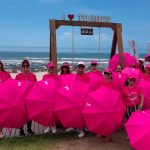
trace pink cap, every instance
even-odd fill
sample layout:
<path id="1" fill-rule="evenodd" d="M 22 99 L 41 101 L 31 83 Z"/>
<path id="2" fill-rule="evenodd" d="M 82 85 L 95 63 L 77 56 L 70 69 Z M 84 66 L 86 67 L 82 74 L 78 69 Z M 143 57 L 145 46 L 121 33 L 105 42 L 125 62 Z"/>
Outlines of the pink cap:
<path id="1" fill-rule="evenodd" d="M 111 73 L 112 73 L 112 69 L 110 68 L 106 68 L 104 71 L 104 72 Z"/>
<path id="2" fill-rule="evenodd" d="M 129 75 L 128 73 L 128 78 L 132 78 L 136 79 L 135 75 L 130 73 Z"/>
<path id="3" fill-rule="evenodd" d="M 92 60 L 91 63 L 92 64 L 97 64 L 97 61 L 96 60 Z"/>
<path id="4" fill-rule="evenodd" d="M 54 67 L 55 67 L 55 64 L 51 61 L 50 61 L 47 66 L 47 68 Z"/>
<path id="5" fill-rule="evenodd" d="M 148 69 L 150 69 L 150 64 L 147 64 L 145 68 Z"/>
<path id="6" fill-rule="evenodd" d="M 64 62 L 62 65 L 62 67 L 69 67 L 69 63 L 68 62 Z"/>

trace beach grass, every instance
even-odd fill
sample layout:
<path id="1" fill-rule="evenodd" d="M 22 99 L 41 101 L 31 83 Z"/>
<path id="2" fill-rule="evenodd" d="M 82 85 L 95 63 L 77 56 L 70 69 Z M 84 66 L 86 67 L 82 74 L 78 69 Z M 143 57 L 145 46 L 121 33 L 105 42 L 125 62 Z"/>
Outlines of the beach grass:
<path id="1" fill-rule="evenodd" d="M 64 141 L 68 141 L 75 138 L 73 134 L 59 134 L 53 135 L 49 134 L 45 134 L 43 135 L 33 136 L 29 136 L 22 138 L 16 138 L 6 139 L 0 140 L 0 150 L 48 150 L 55 149 L 58 142 L 59 143 Z"/>

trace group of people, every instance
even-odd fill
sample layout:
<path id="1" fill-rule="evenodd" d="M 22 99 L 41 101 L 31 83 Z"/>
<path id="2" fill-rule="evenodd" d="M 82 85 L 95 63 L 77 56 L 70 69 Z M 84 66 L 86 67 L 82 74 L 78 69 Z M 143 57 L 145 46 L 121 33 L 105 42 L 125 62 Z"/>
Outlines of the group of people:
<path id="1" fill-rule="evenodd" d="M 128 74 L 124 83 L 124 85 L 121 91 L 118 84 L 116 84 L 115 80 L 113 77 L 114 72 L 118 77 L 117 80 L 121 79 L 123 75 L 122 72 L 123 68 L 119 63 L 116 67 L 116 70 L 114 71 L 113 72 L 111 68 L 107 68 L 102 71 L 98 70 L 97 68 L 98 64 L 96 60 L 92 60 L 91 63 L 91 68 L 89 72 L 85 72 L 85 68 L 86 66 L 84 62 L 78 62 L 76 70 L 75 79 L 84 82 L 88 83 L 92 82 L 90 78 L 90 73 L 93 73 L 101 78 L 102 78 L 100 85 L 104 85 L 112 89 L 118 90 L 121 94 L 125 105 L 126 107 L 126 121 L 131 116 L 132 112 L 136 111 L 137 110 L 143 109 L 144 101 L 144 97 L 142 89 L 138 86 L 136 76 L 133 74 Z M 56 66 L 53 62 L 49 62 L 47 66 L 47 68 L 48 72 L 43 76 L 42 80 L 46 80 L 50 78 L 54 78 L 60 80 L 64 85 L 66 84 L 64 80 L 63 79 L 63 75 L 68 75 L 68 79 L 69 79 L 69 75 L 74 73 L 71 73 L 69 64 L 68 62 L 64 62 L 61 66 L 61 71 L 59 75 L 56 74 Z M 16 75 L 16 80 L 24 81 L 25 80 L 30 81 L 31 84 L 34 84 L 37 80 L 36 75 L 30 71 L 30 64 L 28 60 L 23 60 L 21 66 L 22 64 L 22 72 Z M 141 74 L 140 78 L 144 80 L 146 80 L 150 81 L 150 64 L 147 64 L 143 69 L 143 65 L 139 64 L 139 66 L 135 65 L 130 66 L 132 67 L 140 70 Z M 3 82 L 8 79 L 11 78 L 10 73 L 6 71 L 2 62 L 0 60 L 0 82 Z M 46 133 L 52 131 L 52 133 L 56 133 L 57 131 L 56 125 L 54 123 L 54 125 L 47 128 L 44 132 Z M 32 120 L 27 123 L 27 133 L 33 135 L 34 133 L 31 128 L 32 124 Z M 83 137 L 85 134 L 84 130 L 77 130 L 79 134 L 78 135 L 79 138 Z M 20 136 L 25 136 L 25 132 L 22 126 L 20 129 Z M 2 128 L 0 128 L 0 138 L 4 137 L 2 130 Z M 67 131 L 66 132 L 74 130 L 73 128 L 69 128 L 65 130 Z M 104 139 L 109 140 L 109 137 L 105 137 L 103 136 Z"/>

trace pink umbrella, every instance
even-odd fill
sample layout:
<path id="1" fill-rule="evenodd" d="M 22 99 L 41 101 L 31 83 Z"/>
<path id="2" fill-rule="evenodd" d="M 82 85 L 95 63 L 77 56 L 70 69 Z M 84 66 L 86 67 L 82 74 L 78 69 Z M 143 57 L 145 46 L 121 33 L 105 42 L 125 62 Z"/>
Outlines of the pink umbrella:
<path id="1" fill-rule="evenodd" d="M 117 90 L 121 91 L 120 90 L 124 87 L 127 77 L 127 74 L 123 73 L 121 73 L 113 72 L 112 76 L 114 81 L 116 84 Z"/>
<path id="2" fill-rule="evenodd" d="M 124 52 L 124 61 L 125 67 L 129 67 L 133 64 L 137 64 L 137 61 L 135 57 L 130 54 L 126 52 L 125 54 Z M 109 62 L 109 66 L 113 71 L 117 68 L 115 67 L 120 64 L 120 61 L 119 54 L 115 54 L 110 60 Z"/>
<path id="3" fill-rule="evenodd" d="M 150 54 L 148 54 L 144 57 L 145 59 L 145 61 L 150 62 Z"/>
<path id="4" fill-rule="evenodd" d="M 139 86 L 142 87 L 144 94 L 144 110 L 146 110 L 150 109 L 150 81 L 142 80 L 144 81 L 140 81 Z"/>
<path id="5" fill-rule="evenodd" d="M 25 103 L 25 99 L 24 99 L 28 92 L 30 88 L 30 83 L 26 81 L 22 82 L 12 79 L 8 79 L 7 81 L 3 82 L 0 86 L 0 125 L 1 127 L 18 128 L 22 127 L 24 124 L 28 122 L 28 116 L 26 107 Z"/>
<path id="6" fill-rule="evenodd" d="M 59 85 L 58 81 L 52 78 L 51 78 L 47 80 L 40 81 L 34 84 L 27 96 L 26 99 L 27 106 L 29 118 L 32 120 L 33 120 L 44 126 L 54 125 L 56 120 L 55 121 L 55 116 L 53 110 L 55 104 L 56 92 L 60 85 Z"/>
<path id="7" fill-rule="evenodd" d="M 70 86 L 68 85 L 72 84 L 73 81 L 74 83 L 76 75 L 72 73 L 68 73 L 70 74 L 63 74 L 59 76 L 61 83 L 65 86 Z"/>
<path id="8" fill-rule="evenodd" d="M 124 73 L 128 75 L 132 75 L 131 74 L 135 76 L 138 83 L 141 77 L 141 71 L 138 69 L 133 68 L 129 67 L 127 67 L 123 69 L 122 73 Z"/>
<path id="9" fill-rule="evenodd" d="M 87 83 L 77 80 L 73 83 L 72 81 L 72 85 L 63 87 L 64 88 L 59 89 L 56 98 L 56 102 L 55 109 L 54 109 L 57 116 L 59 120 L 60 120 L 64 127 L 82 128 L 85 127 L 85 123 L 82 117 L 81 111 L 85 101 L 87 94 L 88 94 L 89 86 Z"/>
<path id="10" fill-rule="evenodd" d="M 123 120 L 125 112 L 125 106 L 123 102 L 119 92 L 115 90 L 113 90 L 104 86 L 101 86 L 100 88 L 93 92 L 89 93 L 87 99 L 86 98 L 86 103 L 83 109 L 82 113 L 89 130 L 90 131 L 94 133 L 106 136 L 110 134 L 120 127 L 121 124 Z"/>
<path id="11" fill-rule="evenodd" d="M 90 91 L 93 91 L 100 87 L 101 83 L 103 79 L 101 75 L 100 77 L 100 75 L 95 73 L 91 71 L 91 72 L 88 73 L 88 75 L 90 79 Z"/>
<path id="12" fill-rule="evenodd" d="M 137 112 L 133 112 L 131 116 L 125 126 L 130 142 L 131 146 L 136 149 L 139 150 L 149 150 L 150 148 L 149 149 L 150 137 L 150 111 L 139 111 Z"/>

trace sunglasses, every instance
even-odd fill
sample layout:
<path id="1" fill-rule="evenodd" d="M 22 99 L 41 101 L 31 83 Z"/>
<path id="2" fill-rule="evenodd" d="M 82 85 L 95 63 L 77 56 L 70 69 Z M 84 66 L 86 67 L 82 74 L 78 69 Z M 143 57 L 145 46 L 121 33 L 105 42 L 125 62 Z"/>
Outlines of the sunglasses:
<path id="1" fill-rule="evenodd" d="M 111 75 L 111 73 L 105 72 L 104 71 L 104 75 Z"/>
<path id="2" fill-rule="evenodd" d="M 129 81 L 131 82 L 135 82 L 135 79 L 134 78 L 130 78 Z"/>
<path id="3" fill-rule="evenodd" d="M 117 67 L 116 69 L 123 69 L 121 67 Z"/>
<path id="4" fill-rule="evenodd" d="M 22 67 L 29 67 L 29 65 L 27 65 L 23 64 Z"/>
<path id="5" fill-rule="evenodd" d="M 97 64 L 91 64 L 91 66 L 97 66 Z"/>
<path id="6" fill-rule="evenodd" d="M 82 65 L 77 66 L 80 68 L 84 68 L 86 66 Z"/>

